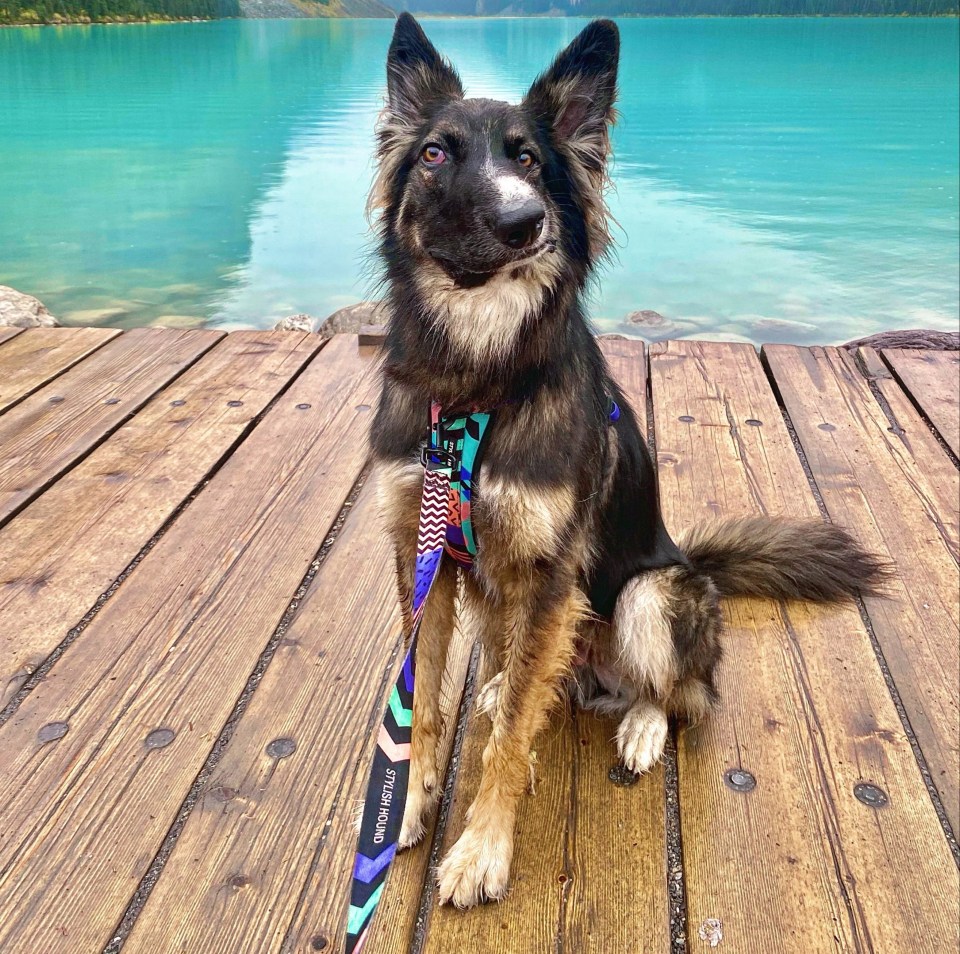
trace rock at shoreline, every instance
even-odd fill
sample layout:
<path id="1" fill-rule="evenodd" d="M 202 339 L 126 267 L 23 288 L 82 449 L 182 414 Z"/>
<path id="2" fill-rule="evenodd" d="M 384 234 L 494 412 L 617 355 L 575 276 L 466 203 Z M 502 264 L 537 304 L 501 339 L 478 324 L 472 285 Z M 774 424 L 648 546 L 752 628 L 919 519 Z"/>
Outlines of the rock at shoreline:
<path id="1" fill-rule="evenodd" d="M 386 323 L 387 317 L 386 307 L 383 302 L 375 301 L 368 301 L 345 307 L 335 312 L 322 322 L 317 330 L 318 334 L 325 340 L 339 333 L 358 334 L 362 326 L 371 325 L 382 325 Z"/>
<path id="2" fill-rule="evenodd" d="M 46 308 L 38 299 L 7 286 L 0 285 L 0 327 L 17 327 L 22 328 L 45 327 L 58 327 L 60 323 Z"/>
<path id="3" fill-rule="evenodd" d="M 279 319 L 275 324 L 273 330 L 282 331 L 296 331 L 305 333 L 309 333 L 313 331 L 314 319 L 309 314 L 296 314 Z"/>
<path id="4" fill-rule="evenodd" d="M 950 350 L 960 350 L 960 333 L 920 329 L 907 329 L 887 331 L 850 341 L 840 347 L 852 350 L 862 347 L 871 347 L 877 349 L 905 349 L 945 351 Z"/>

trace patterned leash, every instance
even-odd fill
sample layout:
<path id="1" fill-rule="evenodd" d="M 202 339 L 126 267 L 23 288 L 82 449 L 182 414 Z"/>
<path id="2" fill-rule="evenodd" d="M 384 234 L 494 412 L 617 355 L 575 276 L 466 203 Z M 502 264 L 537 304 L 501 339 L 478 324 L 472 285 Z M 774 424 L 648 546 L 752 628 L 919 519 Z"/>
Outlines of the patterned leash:
<path id="1" fill-rule="evenodd" d="M 391 694 L 380 728 L 365 800 L 352 879 L 345 949 L 346 954 L 359 954 L 367 938 L 370 922 L 382 894 L 390 866 L 397 849 L 409 781 L 410 749 L 417 640 L 426 600 L 438 574 L 444 554 L 448 553 L 462 566 L 470 568 L 477 550 L 470 517 L 472 481 L 480 446 L 491 416 L 481 412 L 443 418 L 439 404 L 432 404 L 429 447 L 423 451 L 424 477 L 419 524 L 413 600 L 413 625 L 409 649 Z"/>

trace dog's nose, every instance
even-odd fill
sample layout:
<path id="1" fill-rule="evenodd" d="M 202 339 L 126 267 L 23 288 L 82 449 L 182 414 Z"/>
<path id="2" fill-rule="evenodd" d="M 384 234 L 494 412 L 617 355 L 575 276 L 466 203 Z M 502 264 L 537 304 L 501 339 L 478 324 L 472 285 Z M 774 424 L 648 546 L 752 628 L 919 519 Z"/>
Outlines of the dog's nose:
<path id="1" fill-rule="evenodd" d="M 499 211 L 493 230 L 500 242 L 513 249 L 522 249 L 532 244 L 541 235 L 545 214 L 545 209 L 541 202 L 536 199 L 528 199 L 522 203 Z"/>

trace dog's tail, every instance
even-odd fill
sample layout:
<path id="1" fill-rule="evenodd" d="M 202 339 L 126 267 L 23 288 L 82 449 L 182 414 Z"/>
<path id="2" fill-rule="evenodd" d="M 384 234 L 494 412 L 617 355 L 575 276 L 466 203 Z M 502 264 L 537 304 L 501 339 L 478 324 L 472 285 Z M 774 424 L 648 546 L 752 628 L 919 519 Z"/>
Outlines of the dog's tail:
<path id="1" fill-rule="evenodd" d="M 765 517 L 751 517 L 697 526 L 686 532 L 678 542 L 695 569 L 710 578 L 723 596 L 753 596 L 835 603 L 854 598 L 857 594 L 882 595 L 883 585 L 891 574 L 891 566 L 881 558 L 862 549 L 844 529 L 815 520 L 797 522 Z"/>

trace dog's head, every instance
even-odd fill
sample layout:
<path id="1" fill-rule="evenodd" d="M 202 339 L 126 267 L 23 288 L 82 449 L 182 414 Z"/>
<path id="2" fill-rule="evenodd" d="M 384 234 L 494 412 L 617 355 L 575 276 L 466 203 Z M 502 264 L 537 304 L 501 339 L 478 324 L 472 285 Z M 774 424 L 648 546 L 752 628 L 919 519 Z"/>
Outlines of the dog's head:
<path id="1" fill-rule="evenodd" d="M 572 271 L 581 286 L 594 262 L 603 255 L 609 242 L 608 217 L 604 197 L 619 48 L 618 28 L 610 21 L 596 21 L 587 26 L 534 83 L 519 106 L 482 99 L 466 99 L 457 73 L 438 53 L 412 15 L 399 16 L 387 60 L 388 100 L 379 128 L 379 172 L 371 197 L 371 207 L 380 212 L 383 237 L 395 250 L 435 276 L 434 286 L 452 291 L 495 286 L 502 299 L 510 282 L 524 283 L 530 295 Z"/>

